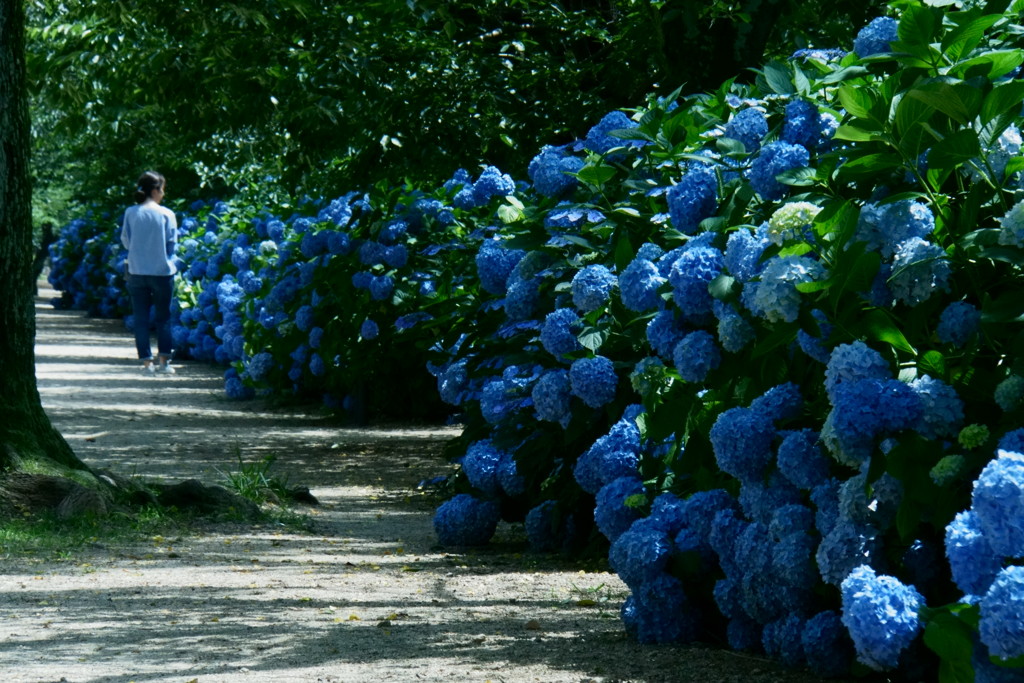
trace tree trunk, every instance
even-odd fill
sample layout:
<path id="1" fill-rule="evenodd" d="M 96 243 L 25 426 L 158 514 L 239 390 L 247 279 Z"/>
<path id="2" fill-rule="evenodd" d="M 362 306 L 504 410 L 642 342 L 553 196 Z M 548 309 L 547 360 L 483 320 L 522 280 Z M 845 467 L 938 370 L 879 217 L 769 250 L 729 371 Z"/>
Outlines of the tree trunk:
<path id="1" fill-rule="evenodd" d="M 35 337 L 34 288 L 32 267 L 31 192 L 29 166 L 30 132 L 27 99 L 24 42 L 25 15 L 22 0 L 4 0 L 0 5 L 0 472 L 6 472 L 23 460 L 49 460 L 74 469 L 87 469 L 60 434 L 54 429 L 42 408 L 36 384 L 34 346 Z"/>

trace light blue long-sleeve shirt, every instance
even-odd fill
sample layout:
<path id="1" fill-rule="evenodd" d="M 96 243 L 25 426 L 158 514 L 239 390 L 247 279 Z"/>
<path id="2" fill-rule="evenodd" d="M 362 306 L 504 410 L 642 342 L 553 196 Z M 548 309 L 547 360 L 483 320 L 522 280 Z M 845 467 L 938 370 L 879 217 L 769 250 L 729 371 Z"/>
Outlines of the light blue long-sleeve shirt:
<path id="1" fill-rule="evenodd" d="M 147 202 L 130 207 L 125 211 L 121 236 L 121 241 L 128 250 L 128 270 L 131 275 L 174 275 L 177 270 L 173 260 L 177 239 L 177 224 L 174 212 L 154 202 Z"/>

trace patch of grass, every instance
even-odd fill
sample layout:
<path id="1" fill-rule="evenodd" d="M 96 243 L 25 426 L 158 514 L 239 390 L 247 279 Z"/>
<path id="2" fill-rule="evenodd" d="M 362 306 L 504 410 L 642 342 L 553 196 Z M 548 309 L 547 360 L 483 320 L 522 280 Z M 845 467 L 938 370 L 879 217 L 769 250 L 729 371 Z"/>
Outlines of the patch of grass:
<path id="1" fill-rule="evenodd" d="M 179 535 L 188 529 L 187 519 L 179 513 L 151 504 L 132 513 L 116 512 L 104 517 L 88 515 L 65 520 L 58 518 L 53 512 L 0 519 L 0 556 L 24 556 L 52 560 L 70 560 L 76 551 L 84 548 L 112 544 L 129 544 L 141 541 L 156 535 Z"/>
<path id="2" fill-rule="evenodd" d="M 270 470 L 276 458 L 274 454 L 267 455 L 262 460 L 255 462 L 244 462 L 240 452 L 237 453 L 238 467 L 237 471 L 226 473 L 221 473 L 225 478 L 227 487 L 233 490 L 243 497 L 257 503 L 271 502 L 282 506 L 287 504 L 291 496 L 287 480 L 270 474 Z"/>

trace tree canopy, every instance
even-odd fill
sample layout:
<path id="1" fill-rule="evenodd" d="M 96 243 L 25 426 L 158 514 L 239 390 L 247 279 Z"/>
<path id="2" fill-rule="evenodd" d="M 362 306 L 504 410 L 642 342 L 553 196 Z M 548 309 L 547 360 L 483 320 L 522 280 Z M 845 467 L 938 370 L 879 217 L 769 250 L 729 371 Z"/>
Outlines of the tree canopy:
<path id="1" fill-rule="evenodd" d="M 179 193 L 203 186 L 205 196 L 247 183 L 275 184 L 291 192 L 330 192 L 412 177 L 439 181 L 461 166 L 474 167 L 483 162 L 519 169 L 540 144 L 562 144 L 579 136 L 608 110 L 642 101 L 644 95 L 681 87 L 695 92 L 740 75 L 775 45 L 794 45 L 785 20 L 800 15 L 819 32 L 795 40 L 828 46 L 871 16 L 878 2 L 867 0 L 836 7 L 829 3 L 798 3 L 793 0 L 643 1 L 434 0 L 337 2 L 310 0 L 261 0 L 243 3 L 174 0 L 156 5 L 123 1 L 78 4 L 36 0 L 29 3 L 29 73 L 34 105 L 37 192 L 72 186 L 76 195 L 96 200 L 147 167 L 161 167 Z"/>

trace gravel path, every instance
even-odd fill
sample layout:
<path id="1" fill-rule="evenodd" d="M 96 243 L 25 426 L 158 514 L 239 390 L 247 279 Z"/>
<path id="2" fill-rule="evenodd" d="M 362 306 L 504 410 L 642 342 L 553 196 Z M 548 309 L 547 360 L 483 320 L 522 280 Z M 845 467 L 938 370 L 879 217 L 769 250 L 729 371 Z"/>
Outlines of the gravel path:
<path id="1" fill-rule="evenodd" d="M 322 504 L 309 510 L 312 532 L 302 533 L 274 525 L 224 526 L 124 546 L 99 537 L 90 547 L 61 558 L 0 557 L 0 680 L 11 681 L 234 683 L 254 681 L 566 681 L 698 681 L 803 683 L 817 679 L 786 671 L 758 658 L 696 646 L 642 647 L 627 640 L 617 615 L 626 587 L 607 571 L 528 553 L 521 526 L 502 524 L 491 547 L 458 553 L 437 546 L 431 526 L 432 501 L 415 487 L 419 480 L 447 471 L 439 451 L 453 428 L 394 426 L 359 429 L 340 426 L 329 418 L 261 404 L 229 402 L 223 395 L 218 367 L 181 362 L 174 377 L 141 376 L 130 336 L 119 322 L 87 319 L 77 312 L 55 311 L 46 303 L 53 293 L 43 289 L 37 304 L 37 379 L 46 411 L 80 457 L 92 466 L 169 482 L 192 478 L 216 484 L 242 460 L 250 463 L 275 454 L 274 472 L 310 489 Z"/>

